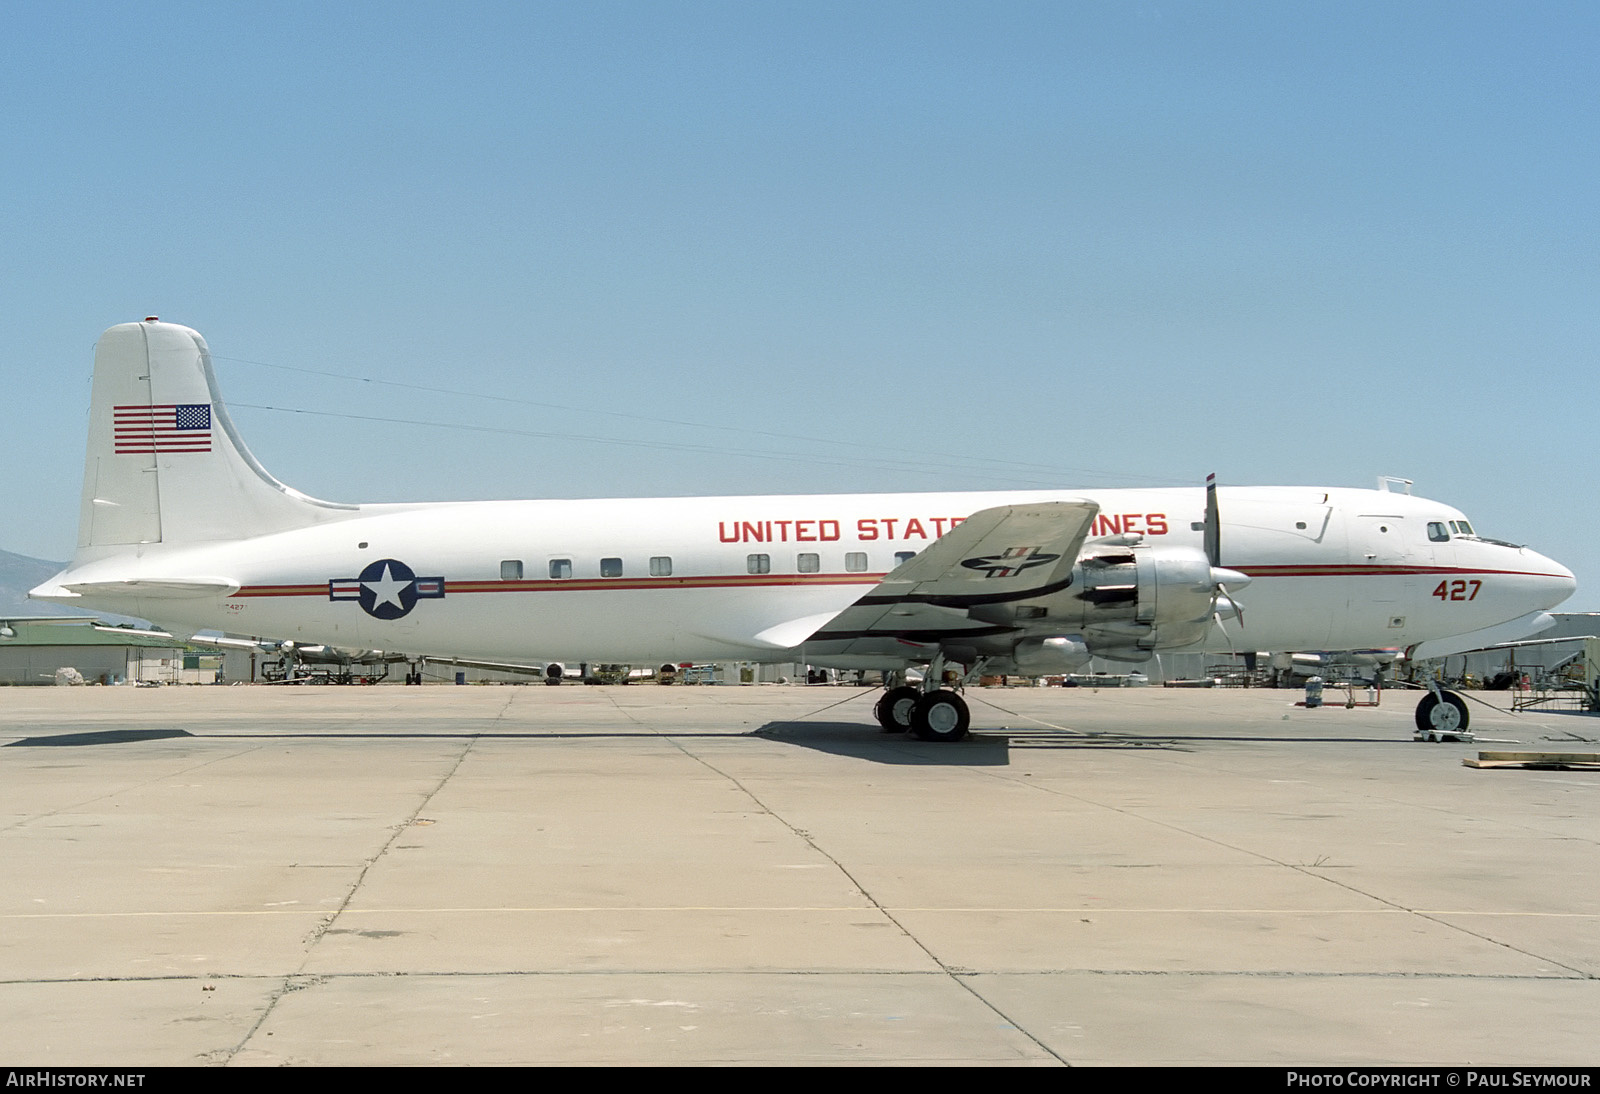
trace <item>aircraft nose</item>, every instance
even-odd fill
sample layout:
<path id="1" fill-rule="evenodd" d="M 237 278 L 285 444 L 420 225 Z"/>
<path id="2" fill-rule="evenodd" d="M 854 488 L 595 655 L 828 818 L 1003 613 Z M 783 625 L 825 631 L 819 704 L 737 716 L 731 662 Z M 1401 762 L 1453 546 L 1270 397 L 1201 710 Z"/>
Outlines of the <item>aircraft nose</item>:
<path id="1" fill-rule="evenodd" d="M 1577 585 L 1575 576 L 1570 569 L 1547 557 L 1528 550 L 1529 560 L 1533 565 L 1529 568 L 1538 575 L 1539 588 L 1543 596 L 1542 607 L 1553 608 L 1569 598 L 1576 590 Z"/>

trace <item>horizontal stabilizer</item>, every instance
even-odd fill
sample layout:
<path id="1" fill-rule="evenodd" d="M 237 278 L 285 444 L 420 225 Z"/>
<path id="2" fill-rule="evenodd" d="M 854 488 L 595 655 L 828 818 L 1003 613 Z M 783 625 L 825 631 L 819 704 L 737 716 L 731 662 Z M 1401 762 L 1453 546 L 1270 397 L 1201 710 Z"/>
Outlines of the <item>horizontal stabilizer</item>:
<path id="1" fill-rule="evenodd" d="M 136 579 L 125 581 L 108 581 L 66 584 L 62 587 L 75 595 L 99 597 L 128 597 L 155 596 L 167 598 L 229 597 L 241 587 L 238 583 L 222 579 Z"/>

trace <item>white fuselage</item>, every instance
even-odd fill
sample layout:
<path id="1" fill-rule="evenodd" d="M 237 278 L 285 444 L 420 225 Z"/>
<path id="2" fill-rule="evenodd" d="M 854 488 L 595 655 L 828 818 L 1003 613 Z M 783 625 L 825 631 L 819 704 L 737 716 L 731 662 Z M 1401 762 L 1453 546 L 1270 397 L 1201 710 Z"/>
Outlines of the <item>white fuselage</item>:
<path id="1" fill-rule="evenodd" d="M 897 565 L 896 555 L 918 551 L 977 510 L 1008 504 L 1088 499 L 1101 508 L 1089 538 L 1139 532 L 1146 543 L 1201 547 L 1205 497 L 1192 489 L 1168 489 L 483 502 L 357 506 L 313 526 L 237 540 L 82 551 L 57 586 L 144 582 L 149 593 L 79 595 L 76 604 L 151 618 L 162 625 L 433 656 L 528 662 L 550 659 L 632 663 L 726 660 L 807 660 L 803 639 L 863 595 Z M 1487 628 L 1560 603 L 1575 587 L 1569 570 L 1531 550 L 1460 535 L 1430 540 L 1428 525 L 1464 519 L 1454 508 L 1400 493 L 1301 487 L 1221 489 L 1221 565 L 1251 576 L 1250 587 L 1235 594 L 1245 619 L 1192 648 L 1275 650 L 1391 648 Z M 198 576 L 237 590 L 176 596 L 154 583 Z M 404 564 L 409 572 L 378 566 L 384 559 Z"/>

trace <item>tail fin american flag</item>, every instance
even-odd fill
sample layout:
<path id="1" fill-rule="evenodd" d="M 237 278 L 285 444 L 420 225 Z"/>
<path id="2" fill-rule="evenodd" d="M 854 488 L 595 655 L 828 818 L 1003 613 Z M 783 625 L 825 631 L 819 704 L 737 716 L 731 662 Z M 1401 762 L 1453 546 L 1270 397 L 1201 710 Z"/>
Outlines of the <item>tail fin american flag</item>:
<path id="1" fill-rule="evenodd" d="M 209 452 L 211 448 L 211 404 L 168 404 L 149 406 L 114 406 L 113 411 L 113 439 L 115 453 L 154 453 Z"/>

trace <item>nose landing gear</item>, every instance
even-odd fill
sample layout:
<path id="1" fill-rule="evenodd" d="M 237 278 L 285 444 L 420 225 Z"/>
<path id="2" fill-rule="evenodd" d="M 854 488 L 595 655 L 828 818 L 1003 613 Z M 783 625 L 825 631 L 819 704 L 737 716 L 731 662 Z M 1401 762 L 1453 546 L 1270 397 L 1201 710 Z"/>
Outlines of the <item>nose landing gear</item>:
<path id="1" fill-rule="evenodd" d="M 1468 732 L 1470 716 L 1464 699 L 1456 693 L 1441 689 L 1435 686 L 1420 700 L 1415 714 L 1416 740 L 1437 742 L 1449 739 L 1470 740 L 1472 736 Z"/>

